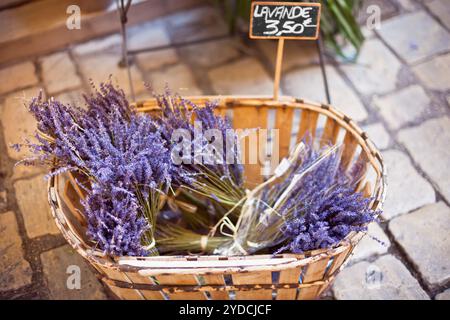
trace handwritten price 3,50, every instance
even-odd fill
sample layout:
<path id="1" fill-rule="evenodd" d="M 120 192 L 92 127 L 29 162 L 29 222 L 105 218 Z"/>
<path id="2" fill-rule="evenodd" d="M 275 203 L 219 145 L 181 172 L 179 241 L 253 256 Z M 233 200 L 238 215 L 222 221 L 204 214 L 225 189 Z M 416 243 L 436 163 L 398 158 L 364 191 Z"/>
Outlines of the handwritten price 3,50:
<path id="1" fill-rule="evenodd" d="M 266 20 L 267 24 L 268 22 L 267 28 L 272 30 L 266 31 L 264 33 L 264 34 L 271 35 L 280 36 L 286 33 L 292 34 L 292 33 L 296 34 L 300 34 L 304 32 L 305 26 L 311 26 L 309 25 L 312 21 L 312 18 L 308 18 L 303 23 L 296 23 L 293 21 L 285 21 L 280 30 L 279 26 L 281 21 L 277 20 Z"/>

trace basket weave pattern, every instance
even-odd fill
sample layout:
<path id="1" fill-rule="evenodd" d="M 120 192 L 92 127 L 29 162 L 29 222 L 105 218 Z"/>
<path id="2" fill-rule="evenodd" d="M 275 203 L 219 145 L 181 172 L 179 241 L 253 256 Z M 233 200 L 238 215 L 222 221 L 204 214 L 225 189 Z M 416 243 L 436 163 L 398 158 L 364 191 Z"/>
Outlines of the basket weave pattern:
<path id="1" fill-rule="evenodd" d="M 352 233 L 335 248 L 317 250 L 300 255 L 289 254 L 240 256 L 236 257 L 193 255 L 185 256 L 121 257 L 112 258 L 103 255 L 101 251 L 92 246 L 86 237 L 79 199 L 85 196 L 71 175 L 65 174 L 49 179 L 49 200 L 56 223 L 65 238 L 74 249 L 86 259 L 97 272 L 99 277 L 119 299 L 238 299 L 268 300 L 275 299 L 315 299 L 327 289 L 350 255 L 354 247 L 364 234 L 360 233 Z M 342 164 L 348 168 L 357 158 L 366 160 L 365 179 L 359 183 L 358 190 L 374 199 L 371 204 L 373 209 L 380 210 L 385 196 L 385 170 L 381 155 L 362 130 L 354 124 L 352 120 L 329 105 L 319 104 L 284 96 L 282 101 L 274 101 L 268 98 L 242 97 L 215 97 L 196 97 L 189 99 L 195 103 L 200 104 L 207 100 L 216 100 L 219 104 L 217 112 L 231 116 L 234 128 L 267 128 L 269 113 L 275 113 L 275 128 L 279 129 L 279 150 L 280 159 L 288 154 L 292 138 L 298 141 L 306 132 L 332 142 L 343 141 Z M 245 173 L 252 184 L 261 182 L 263 177 L 259 173 L 260 165 L 245 165 Z M 150 113 L 159 112 L 155 99 L 136 104 L 140 111 Z M 294 112 L 300 112 L 300 121 L 296 136 L 292 137 Z"/>

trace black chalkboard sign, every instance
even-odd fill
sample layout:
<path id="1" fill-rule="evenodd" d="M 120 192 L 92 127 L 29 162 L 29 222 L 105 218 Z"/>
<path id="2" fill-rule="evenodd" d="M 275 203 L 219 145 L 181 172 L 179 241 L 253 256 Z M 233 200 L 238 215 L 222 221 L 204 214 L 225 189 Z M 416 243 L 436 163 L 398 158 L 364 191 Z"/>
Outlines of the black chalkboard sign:
<path id="1" fill-rule="evenodd" d="M 252 1 L 250 29 L 250 38 L 257 39 L 296 39 L 313 40 L 318 38 L 320 22 L 320 13 L 321 7 L 320 3 L 279 2 Z"/>

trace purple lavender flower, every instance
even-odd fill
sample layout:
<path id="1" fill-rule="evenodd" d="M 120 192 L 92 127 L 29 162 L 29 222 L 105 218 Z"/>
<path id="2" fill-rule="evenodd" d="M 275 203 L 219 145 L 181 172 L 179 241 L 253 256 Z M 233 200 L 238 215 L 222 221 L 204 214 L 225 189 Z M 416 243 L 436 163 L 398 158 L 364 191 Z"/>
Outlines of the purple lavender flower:
<path id="1" fill-rule="evenodd" d="M 82 203 L 84 207 L 88 223 L 88 236 L 97 243 L 98 247 L 109 254 L 121 256 L 126 255 L 137 255 L 139 256 L 148 254 L 141 244 L 141 240 L 145 232 L 149 227 L 148 223 L 142 215 L 138 214 L 139 210 L 139 204 L 134 195 L 124 190 L 113 188 L 95 186 L 87 197 Z"/>
<path id="2" fill-rule="evenodd" d="M 85 99 L 87 106 L 86 110 L 76 107 L 69 107 L 55 100 L 43 101 L 41 95 L 31 101 L 29 108 L 38 122 L 37 143 L 27 145 L 37 155 L 32 161 L 49 164 L 54 170 L 51 174 L 57 174 L 69 170 L 76 170 L 90 178 L 90 189 L 84 205 L 88 224 L 88 236 L 106 253 L 114 255 L 142 255 L 148 253 L 144 246 L 153 240 L 154 222 L 160 194 L 166 193 L 173 181 L 187 181 L 191 176 L 181 168 L 173 166 L 170 155 L 170 146 L 162 136 L 158 125 L 150 116 L 139 114 L 129 105 L 123 92 L 110 84 L 101 84 L 98 91 Z"/>
<path id="3" fill-rule="evenodd" d="M 290 212 L 289 218 L 285 222 L 282 230 L 284 234 L 284 243 L 275 253 L 279 253 L 287 250 L 294 253 L 302 253 L 306 251 L 322 248 L 328 248 L 334 246 L 346 237 L 351 231 L 363 231 L 367 229 L 366 224 L 374 220 L 378 213 L 369 208 L 371 198 L 366 198 L 360 193 L 355 193 L 356 182 L 360 179 L 360 168 L 353 167 L 348 175 L 340 166 L 340 159 L 338 153 L 334 153 L 326 159 L 314 169 L 303 177 L 301 181 L 292 192 L 292 196 L 283 206 L 279 212 L 285 215 Z M 293 174 L 301 172 L 317 160 L 321 154 L 320 150 L 315 150 L 312 144 L 312 140 L 308 138 L 304 140 L 307 146 L 304 158 L 302 158 Z M 291 182 L 292 176 L 276 187 L 281 188 Z M 354 166 L 361 166 L 357 162 Z"/>
<path id="4" fill-rule="evenodd" d="M 231 132 L 232 126 L 228 118 L 219 116 L 214 114 L 217 104 L 212 102 L 207 102 L 204 107 L 199 107 L 192 102 L 177 96 L 171 95 L 170 89 L 166 89 L 165 93 L 160 95 L 154 94 L 162 111 L 162 115 L 159 120 L 162 134 L 166 140 L 171 141 L 174 131 L 179 129 L 183 129 L 190 133 L 191 140 L 191 152 L 190 159 L 194 159 L 196 153 L 211 156 L 211 152 L 207 147 L 210 142 L 204 137 L 204 133 L 208 130 L 215 130 L 221 134 L 221 138 L 223 142 L 223 150 L 216 150 L 218 157 L 211 163 L 204 163 L 200 166 L 194 164 L 184 166 L 194 175 L 204 174 L 205 167 L 218 175 L 220 179 L 229 181 L 234 186 L 240 188 L 243 183 L 243 167 L 240 163 L 240 158 L 237 140 L 237 136 L 232 134 L 231 136 L 226 134 Z M 196 139 L 195 126 L 191 121 L 193 117 L 201 124 L 202 136 L 200 139 Z M 232 163 L 227 163 L 226 154 L 226 148 L 231 146 L 233 149 L 231 153 L 233 158 Z"/>

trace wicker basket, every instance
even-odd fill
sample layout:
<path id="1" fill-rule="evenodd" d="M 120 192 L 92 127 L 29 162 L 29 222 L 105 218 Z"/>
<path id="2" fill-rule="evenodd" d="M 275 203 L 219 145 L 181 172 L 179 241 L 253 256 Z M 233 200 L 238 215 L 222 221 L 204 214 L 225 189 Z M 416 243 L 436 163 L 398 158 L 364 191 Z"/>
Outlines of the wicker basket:
<path id="1" fill-rule="evenodd" d="M 363 235 L 362 233 L 352 233 L 336 247 L 324 250 L 318 250 L 301 255 L 287 254 L 275 255 L 258 255 L 231 257 L 219 256 L 194 256 L 118 257 L 114 259 L 105 256 L 98 250 L 90 245 L 85 235 L 85 225 L 81 217 L 79 199 L 85 195 L 71 175 L 60 175 L 49 180 L 49 200 L 56 223 L 65 238 L 76 251 L 89 261 L 107 287 L 120 299 L 252 299 L 257 300 L 270 299 L 316 299 L 327 289 Z M 374 199 L 371 205 L 374 209 L 381 209 L 385 194 L 384 166 L 380 153 L 368 139 L 365 133 L 349 118 L 329 105 L 319 104 L 285 96 L 281 101 L 258 97 L 216 97 L 195 97 L 190 99 L 198 104 L 213 98 L 219 102 L 218 112 L 232 116 L 234 128 L 264 128 L 268 126 L 270 115 L 274 117 L 275 128 L 279 128 L 279 149 L 280 159 L 288 154 L 291 138 L 297 140 L 307 132 L 333 142 L 344 141 L 344 149 L 342 153 L 342 163 L 347 167 L 358 158 L 366 161 L 364 180 L 359 184 L 358 189 Z M 142 112 L 157 112 L 156 100 L 136 104 Z M 257 165 L 249 165 L 245 167 L 246 177 L 262 177 L 253 170 L 259 170 Z M 296 136 L 292 135 L 294 114 L 299 114 L 300 121 Z M 252 182 L 257 183 L 260 178 L 256 178 Z"/>

